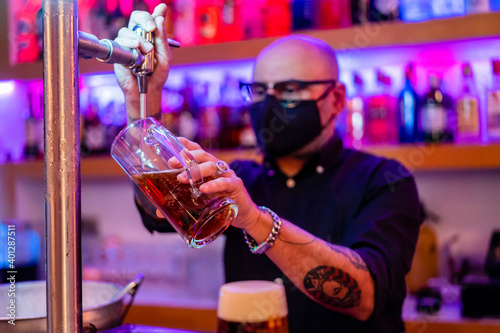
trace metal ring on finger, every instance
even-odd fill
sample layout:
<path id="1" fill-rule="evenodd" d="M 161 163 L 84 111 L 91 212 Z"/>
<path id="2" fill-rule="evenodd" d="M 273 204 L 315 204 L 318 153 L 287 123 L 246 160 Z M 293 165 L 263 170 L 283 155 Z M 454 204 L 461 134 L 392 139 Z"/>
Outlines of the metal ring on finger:
<path id="1" fill-rule="evenodd" d="M 215 163 L 217 170 L 217 176 L 219 176 L 228 171 L 229 169 L 229 167 L 227 163 L 223 161 L 219 160 Z"/>

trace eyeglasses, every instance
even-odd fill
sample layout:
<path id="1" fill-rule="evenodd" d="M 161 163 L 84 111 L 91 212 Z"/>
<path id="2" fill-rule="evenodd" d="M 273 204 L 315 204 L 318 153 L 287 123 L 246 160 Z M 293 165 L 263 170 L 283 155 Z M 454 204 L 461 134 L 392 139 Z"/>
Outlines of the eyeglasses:
<path id="1" fill-rule="evenodd" d="M 266 84 L 261 82 L 246 83 L 240 82 L 240 89 L 245 100 L 250 103 L 258 102 L 264 100 L 267 93 L 268 89 L 273 89 L 275 97 L 280 100 L 299 100 L 304 99 L 304 93 L 310 85 L 329 84 L 333 87 L 338 82 L 334 80 L 307 81 L 293 80 L 279 82 Z"/>

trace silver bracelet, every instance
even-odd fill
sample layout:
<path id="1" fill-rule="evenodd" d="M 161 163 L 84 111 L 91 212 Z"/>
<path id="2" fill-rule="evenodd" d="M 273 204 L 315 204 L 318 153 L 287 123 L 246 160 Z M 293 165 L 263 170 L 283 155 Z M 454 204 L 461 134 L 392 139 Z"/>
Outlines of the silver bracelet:
<path id="1" fill-rule="evenodd" d="M 275 244 L 275 242 L 281 229 L 281 220 L 275 212 L 268 208 L 264 206 L 257 207 L 262 211 L 266 212 L 270 214 L 273 220 L 273 227 L 270 234 L 265 241 L 258 245 L 255 240 L 249 235 L 247 233 L 244 229 L 242 229 L 246 244 L 249 246 L 250 250 L 253 254 L 262 254 Z"/>

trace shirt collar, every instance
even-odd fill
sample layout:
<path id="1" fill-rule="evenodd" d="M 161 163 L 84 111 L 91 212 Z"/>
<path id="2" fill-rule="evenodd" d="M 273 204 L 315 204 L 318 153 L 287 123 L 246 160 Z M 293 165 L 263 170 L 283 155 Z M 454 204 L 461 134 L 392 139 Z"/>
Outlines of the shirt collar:
<path id="1" fill-rule="evenodd" d="M 309 168 L 312 168 L 316 170 L 318 166 L 321 166 L 324 170 L 328 170 L 335 166 L 340 160 L 344 149 L 342 141 L 340 137 L 336 133 L 322 148 L 317 151 L 305 165 L 301 172 Z M 279 170 L 276 162 L 274 157 L 270 156 L 267 153 L 264 157 L 264 165 L 269 168 L 276 170 Z"/>

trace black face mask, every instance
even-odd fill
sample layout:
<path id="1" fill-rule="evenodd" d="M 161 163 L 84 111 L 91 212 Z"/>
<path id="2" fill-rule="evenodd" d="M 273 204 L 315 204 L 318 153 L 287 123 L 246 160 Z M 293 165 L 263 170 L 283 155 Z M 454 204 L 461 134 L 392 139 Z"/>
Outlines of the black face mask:
<path id="1" fill-rule="evenodd" d="M 280 157 L 288 155 L 302 148 L 319 136 L 323 129 L 334 119 L 334 114 L 324 126 L 322 126 L 317 102 L 327 96 L 328 91 L 316 100 L 309 100 L 288 102 L 276 99 L 274 95 L 267 95 L 264 101 L 252 104 L 250 107 L 250 114 L 252 123 L 257 139 L 258 146 L 267 153 L 276 157 Z M 282 105 L 293 105 L 294 107 L 287 107 Z"/>

